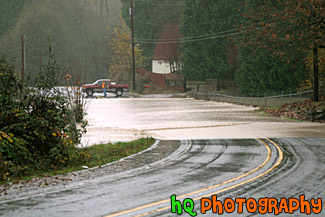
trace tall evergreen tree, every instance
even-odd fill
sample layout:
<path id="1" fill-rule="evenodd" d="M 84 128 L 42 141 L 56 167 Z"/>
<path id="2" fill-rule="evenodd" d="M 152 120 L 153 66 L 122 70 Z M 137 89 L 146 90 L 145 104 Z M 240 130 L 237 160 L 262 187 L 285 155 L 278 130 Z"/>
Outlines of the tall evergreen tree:
<path id="1" fill-rule="evenodd" d="M 186 0 L 186 4 L 183 16 L 183 25 L 181 29 L 184 38 L 183 43 L 181 48 L 183 69 L 184 74 L 190 79 L 196 79 L 203 80 L 207 78 L 215 78 L 219 79 L 228 78 L 234 78 L 234 73 L 235 69 L 229 65 L 228 51 L 233 49 L 233 46 L 228 39 L 234 32 L 233 30 L 241 1 L 231 0 L 208 0 L 204 1 Z"/>
<path id="2" fill-rule="evenodd" d="M 279 93 L 283 91 L 288 92 L 295 92 L 298 83 L 302 80 L 303 72 L 305 68 L 303 64 L 289 64 L 283 61 L 276 56 L 271 53 L 268 49 L 264 49 L 247 46 L 242 46 L 240 49 L 239 63 L 239 67 L 236 74 L 236 83 L 242 92 L 246 94 L 251 93 L 267 93 L 271 94 L 275 92 Z"/>
<path id="3" fill-rule="evenodd" d="M 242 23 L 240 30 L 243 34 L 239 41 L 240 53 L 239 61 L 240 65 L 236 75 L 237 84 L 243 92 L 270 92 L 282 90 L 295 91 L 299 84 L 306 76 L 306 65 L 304 60 L 306 57 L 306 46 L 303 46 L 304 42 L 295 38 L 302 36 L 301 33 L 297 35 L 297 30 L 302 28 L 296 25 L 297 16 L 284 16 L 283 14 L 293 9 L 287 7 L 282 3 L 287 1 L 270 0 L 266 1 L 258 1 L 252 0 L 247 2 L 242 9 Z"/>

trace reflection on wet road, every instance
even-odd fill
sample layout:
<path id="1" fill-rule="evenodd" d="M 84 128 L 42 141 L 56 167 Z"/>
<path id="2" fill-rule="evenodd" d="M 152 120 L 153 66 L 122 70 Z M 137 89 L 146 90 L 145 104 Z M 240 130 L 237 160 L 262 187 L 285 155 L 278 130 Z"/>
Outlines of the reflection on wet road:
<path id="1" fill-rule="evenodd" d="M 103 175 L 96 178 L 78 183 L 59 190 L 40 194 L 30 195 L 23 199 L 14 199 L 10 201 L 1 201 L 0 213 L 6 216 L 111 216 L 135 216 L 139 215 L 150 216 L 178 216 L 168 210 L 170 195 L 175 194 L 183 199 L 187 197 L 195 199 L 217 193 L 219 199 L 223 200 L 228 197 L 234 199 L 238 197 L 254 198 L 271 197 L 280 198 L 299 197 L 302 193 L 308 198 L 325 198 L 325 179 L 324 175 L 325 167 L 325 138 L 287 138 L 285 139 L 260 140 L 254 139 L 203 140 L 183 141 L 176 151 L 165 158 L 147 165 L 121 172 Z M 248 216 L 246 212 L 241 215 L 235 213 L 224 216 Z M 195 200 L 196 210 L 199 214 L 199 201 Z M 217 216 L 209 211 L 207 214 L 197 216 Z M 249 216 L 261 216 L 257 213 Z M 291 215 L 281 214 L 280 216 L 293 216 Z M 183 216 L 189 216 L 186 212 Z"/>

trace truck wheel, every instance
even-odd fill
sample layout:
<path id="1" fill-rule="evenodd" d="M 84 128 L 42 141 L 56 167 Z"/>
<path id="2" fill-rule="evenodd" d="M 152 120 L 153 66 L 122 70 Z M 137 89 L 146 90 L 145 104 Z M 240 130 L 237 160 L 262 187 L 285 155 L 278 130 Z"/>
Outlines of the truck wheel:
<path id="1" fill-rule="evenodd" d="M 117 89 L 116 92 L 116 96 L 118 96 L 118 97 L 123 95 L 123 89 Z"/>
<path id="2" fill-rule="evenodd" d="M 87 89 L 86 92 L 87 96 L 92 96 L 94 92 L 93 91 L 92 89 Z"/>

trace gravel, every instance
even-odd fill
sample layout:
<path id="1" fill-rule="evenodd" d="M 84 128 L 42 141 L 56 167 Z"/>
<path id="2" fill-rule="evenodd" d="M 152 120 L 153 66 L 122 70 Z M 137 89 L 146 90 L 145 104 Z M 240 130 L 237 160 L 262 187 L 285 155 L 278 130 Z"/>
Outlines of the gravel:
<path id="1" fill-rule="evenodd" d="M 25 181 L 20 181 L 17 183 L 8 183 L 0 186 L 0 201 L 4 201 L 12 199 L 50 191 L 56 191 L 66 187 L 78 184 L 79 182 L 83 182 L 95 178 L 103 176 L 112 175 L 123 172 L 142 167 L 163 159 L 170 155 L 181 146 L 181 141 L 156 141 L 156 143 L 151 147 L 141 152 L 111 163 L 98 167 L 86 169 L 80 171 L 59 175 L 51 176 L 40 178 L 35 178 Z"/>

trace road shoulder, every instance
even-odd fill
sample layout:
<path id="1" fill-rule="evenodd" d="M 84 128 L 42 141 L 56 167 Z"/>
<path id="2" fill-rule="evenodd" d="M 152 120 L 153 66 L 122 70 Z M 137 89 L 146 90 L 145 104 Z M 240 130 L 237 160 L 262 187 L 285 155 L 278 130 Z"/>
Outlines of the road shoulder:
<path id="1" fill-rule="evenodd" d="M 139 153 L 129 156 L 118 161 L 97 167 L 79 171 L 65 174 L 40 178 L 36 178 L 26 181 L 20 181 L 17 183 L 10 183 L 0 186 L 0 202 L 28 196 L 52 191 L 56 191 L 80 184 L 96 178 L 100 178 L 105 176 L 109 176 L 124 172 L 135 170 L 163 160 L 163 159 L 167 158 L 177 152 L 181 145 L 181 141 L 163 141 L 157 140 L 155 144 L 149 148 Z"/>

